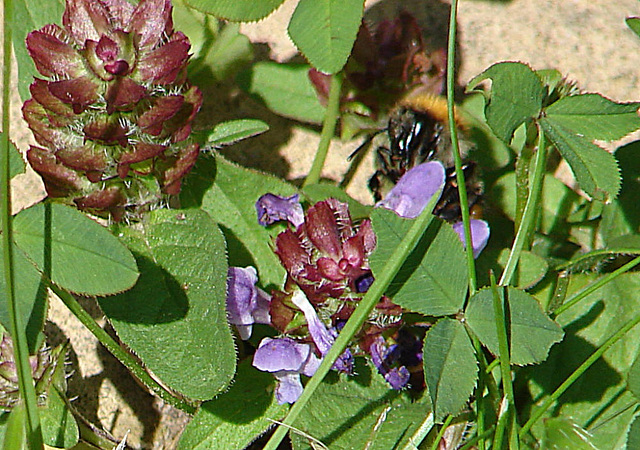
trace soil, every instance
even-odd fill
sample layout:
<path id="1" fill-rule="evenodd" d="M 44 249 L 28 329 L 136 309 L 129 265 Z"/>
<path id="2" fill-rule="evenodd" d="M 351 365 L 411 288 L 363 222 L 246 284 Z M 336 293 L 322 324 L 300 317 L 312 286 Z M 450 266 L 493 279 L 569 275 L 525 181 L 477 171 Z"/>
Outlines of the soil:
<path id="1" fill-rule="evenodd" d="M 571 79 L 576 80 L 584 91 L 598 92 L 618 101 L 638 100 L 640 96 L 636 60 L 640 45 L 640 40 L 625 24 L 625 17 L 640 13 L 640 4 L 635 0 L 460 0 L 458 23 L 458 84 L 462 86 L 493 63 L 506 60 L 526 62 L 536 69 L 555 68 Z M 69 391 L 75 406 L 86 418 L 119 440 L 128 432 L 127 443 L 133 448 L 173 449 L 189 417 L 151 396 L 133 380 L 119 363 L 97 344 L 96 340 L 65 308 L 57 298 L 52 298 L 47 333 L 53 341 L 70 339 L 73 370 Z M 227 96 L 226 100 L 206 106 L 204 113 L 210 120 L 250 117 L 265 120 L 272 129 L 266 134 L 226 151 L 227 156 L 242 164 L 261 169 L 289 179 L 296 179 L 305 175 L 310 167 L 318 139 L 318 131 L 275 116 L 253 101 Z M 418 19 L 431 46 L 445 45 L 450 4 L 436 0 L 383 0 L 366 2 L 365 20 L 373 25 L 383 18 L 393 18 L 401 10 L 411 11 Z M 259 52 L 280 62 L 296 58 L 296 50 L 286 34 L 286 26 L 297 2 L 289 0 L 267 20 L 241 26 L 243 30 L 259 48 Z M 17 211 L 41 200 L 45 194 L 38 176 L 30 171 L 13 179 L 13 208 Z M 347 157 L 358 145 L 356 141 L 343 143 L 334 140 L 323 176 L 337 181 L 348 168 Z M 11 138 L 24 153 L 34 139 L 20 117 L 21 102 L 14 86 Z M 351 194 L 362 201 L 371 202 L 371 197 L 364 186 L 372 171 L 372 162 L 368 158 L 356 174 L 349 188 Z M 86 300 L 86 306 L 100 323 L 105 323 L 102 314 L 92 301 Z"/>

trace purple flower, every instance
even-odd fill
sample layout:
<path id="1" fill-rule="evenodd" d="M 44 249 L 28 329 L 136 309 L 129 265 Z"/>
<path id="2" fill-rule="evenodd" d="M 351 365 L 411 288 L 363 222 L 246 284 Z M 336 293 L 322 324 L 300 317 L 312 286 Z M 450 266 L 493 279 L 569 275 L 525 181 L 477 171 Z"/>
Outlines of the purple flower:
<path id="1" fill-rule="evenodd" d="M 292 297 L 292 301 L 303 313 L 307 322 L 309 333 L 318 349 L 323 357 L 327 355 L 333 344 L 338 333 L 335 329 L 333 334 L 319 318 L 315 309 L 301 290 L 297 290 Z M 333 366 L 334 369 L 346 373 L 352 373 L 353 369 L 353 356 L 348 349 L 337 359 Z"/>
<path id="2" fill-rule="evenodd" d="M 417 166 L 405 173 L 382 201 L 375 204 L 392 210 L 402 217 L 407 218 L 414 218 L 420 215 L 431 199 L 445 185 L 445 168 L 439 161 L 431 161 Z M 484 221 L 474 219 L 470 220 L 474 259 L 478 256 L 488 242 L 490 231 L 488 224 Z M 464 244 L 463 222 L 458 222 L 452 226 Z"/>
<path id="3" fill-rule="evenodd" d="M 376 204 L 376 206 L 381 206 L 394 211 L 402 217 L 409 218 L 414 218 L 418 216 L 427 205 L 433 196 L 441 190 L 445 183 L 445 170 L 443 165 L 437 161 L 431 161 L 419 165 L 406 172 L 389 192 L 384 199 Z"/>
<path id="4" fill-rule="evenodd" d="M 228 271 L 227 286 L 227 296 L 226 303 L 229 323 L 235 325 L 241 338 L 245 340 L 250 338 L 252 331 L 252 324 L 256 323 L 269 324 L 270 320 L 269 308 L 270 304 L 270 297 L 263 291 L 255 286 L 258 280 L 256 269 L 252 267 L 241 268 L 239 267 L 229 267 Z"/>
<path id="5" fill-rule="evenodd" d="M 404 366 L 391 367 L 400 359 L 401 354 L 401 350 L 397 343 L 387 347 L 385 340 L 382 336 L 378 336 L 374 342 L 370 345 L 369 350 L 373 364 L 393 389 L 399 390 L 405 387 L 409 381 L 410 374 L 407 368 Z"/>
<path id="6" fill-rule="evenodd" d="M 278 382 L 275 393 L 278 404 L 294 403 L 302 393 L 303 389 L 300 379 L 300 373 L 310 377 L 316 372 L 321 360 L 313 353 L 311 344 L 300 343 L 288 337 L 274 339 L 266 337 L 262 340 L 254 356 L 252 365 L 260 370 L 273 373 Z"/>
<path id="7" fill-rule="evenodd" d="M 302 207 L 299 201 L 299 195 L 295 194 L 289 197 L 284 197 L 269 193 L 260 196 L 255 205 L 258 218 L 258 223 L 263 226 L 269 225 L 277 221 L 284 220 L 288 221 L 296 227 L 300 226 L 304 221 L 304 215 Z"/>
<path id="8" fill-rule="evenodd" d="M 471 239 L 474 258 L 477 258 L 480 253 L 485 247 L 488 241 L 490 234 L 489 225 L 484 220 L 470 219 Z M 453 225 L 453 229 L 458 235 L 464 246 L 465 244 L 464 231 L 463 222 L 458 222 Z"/>

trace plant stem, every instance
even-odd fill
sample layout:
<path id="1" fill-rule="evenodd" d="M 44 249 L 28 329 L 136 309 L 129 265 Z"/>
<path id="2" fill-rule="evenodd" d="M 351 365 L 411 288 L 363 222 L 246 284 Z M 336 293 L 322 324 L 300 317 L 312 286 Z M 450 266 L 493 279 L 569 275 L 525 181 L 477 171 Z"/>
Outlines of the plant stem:
<path id="1" fill-rule="evenodd" d="M 618 331 L 610 337 L 561 384 L 543 403 L 533 414 L 523 426 L 519 433 L 521 439 L 542 416 L 556 400 L 587 370 L 603 355 L 605 351 L 623 337 L 628 332 L 640 322 L 640 314 L 636 317 L 628 322 Z"/>
<path id="2" fill-rule="evenodd" d="M 606 284 L 639 264 L 640 264 L 640 255 L 621 267 L 597 280 L 574 295 L 568 300 L 554 311 L 553 312 L 552 317 L 554 318 L 563 312 L 570 308 L 595 291 Z"/>
<path id="3" fill-rule="evenodd" d="M 458 0 L 452 0 L 449 25 L 447 56 L 447 74 L 446 85 L 447 89 L 448 121 L 452 144 L 452 151 L 453 155 L 460 202 L 460 206 L 463 224 L 467 262 L 467 267 L 469 279 L 469 288 L 471 295 L 476 292 L 477 280 L 475 266 L 475 261 L 473 256 L 467 191 L 462 166 L 462 159 L 460 153 L 455 116 L 454 92 L 455 84 L 455 53 L 457 22 L 457 14 Z"/>
<path id="4" fill-rule="evenodd" d="M 63 302 L 69 309 L 82 323 L 100 342 L 111 354 L 115 357 L 137 378 L 155 394 L 167 403 L 188 413 L 192 414 L 196 412 L 196 408 L 192 405 L 184 400 L 174 395 L 152 378 L 146 370 L 127 352 L 114 340 L 108 334 L 104 329 L 100 327 L 71 294 L 50 283 L 50 288 Z"/>
<path id="5" fill-rule="evenodd" d="M 517 266 L 522 251 L 525 245 L 529 240 L 529 235 L 533 229 L 537 215 L 539 202 L 544 178 L 546 163 L 546 144 L 544 131 L 538 126 L 538 142 L 532 183 L 521 221 L 518 227 L 516 235 L 506 265 L 499 282 L 499 286 L 504 286 L 510 283 Z"/>
<path id="6" fill-rule="evenodd" d="M 426 417 L 409 440 L 403 449 L 404 450 L 416 450 L 420 444 L 431 430 L 434 425 L 434 416 L 432 411 Z"/>
<path id="7" fill-rule="evenodd" d="M 3 4 L 3 82 L 2 105 L 2 131 L 0 171 L 2 181 L 0 207 L 2 218 L 3 267 L 6 287 L 5 292 L 8 307 L 20 395 L 24 402 L 26 413 L 26 432 L 29 448 L 43 448 L 43 442 L 42 431 L 37 406 L 37 401 L 30 363 L 26 332 L 15 294 L 13 254 L 10 173 L 10 86 L 12 78 L 11 72 L 13 1 L 5 0 Z"/>
<path id="8" fill-rule="evenodd" d="M 324 358 L 316 372 L 307 384 L 302 394 L 291 408 L 287 416 L 278 427 L 267 443 L 263 450 L 276 450 L 285 435 L 288 426 L 292 426 L 338 357 L 342 354 L 353 337 L 359 330 L 366 319 L 402 266 L 405 260 L 432 221 L 434 216 L 430 213 L 440 195 L 434 195 L 419 217 L 414 220 L 412 225 L 405 237 L 398 246 L 379 274 L 375 274 L 375 280 L 349 319 L 333 344 L 329 352 Z"/>
<path id="9" fill-rule="evenodd" d="M 337 121 L 339 115 L 340 97 L 342 86 L 342 73 L 337 73 L 332 75 L 327 108 L 324 119 L 318 148 L 311 168 L 303 184 L 303 187 L 319 182 L 321 174 L 328 152 L 329 147 L 331 140 L 334 135 Z"/>
<path id="10" fill-rule="evenodd" d="M 503 291 L 503 298 L 500 297 L 493 271 L 490 274 L 491 287 L 493 295 L 493 305 L 496 329 L 498 339 L 500 364 L 502 384 L 505 398 L 505 407 L 499 417 L 495 435 L 493 448 L 502 448 L 501 442 L 503 438 L 504 428 L 507 423 L 511 422 L 509 418 L 515 410 L 515 401 L 511 376 L 509 345 L 507 334 L 507 329 L 505 311 L 502 304 L 507 304 L 507 293 Z"/>
<path id="11" fill-rule="evenodd" d="M 445 419 L 440 428 L 433 444 L 432 445 L 431 450 L 435 450 L 439 449 L 439 445 L 443 437 L 446 430 L 452 421 L 453 420 L 453 416 L 449 414 Z"/>
<path id="12" fill-rule="evenodd" d="M 511 377 L 509 345 L 507 333 L 507 328 L 505 320 L 505 311 L 502 304 L 506 304 L 507 300 L 500 297 L 493 272 L 491 272 L 490 277 L 493 296 L 493 304 L 496 329 L 499 347 L 499 356 L 503 390 L 511 408 L 514 404 L 514 394 Z M 506 291 L 502 296 L 506 298 Z"/>

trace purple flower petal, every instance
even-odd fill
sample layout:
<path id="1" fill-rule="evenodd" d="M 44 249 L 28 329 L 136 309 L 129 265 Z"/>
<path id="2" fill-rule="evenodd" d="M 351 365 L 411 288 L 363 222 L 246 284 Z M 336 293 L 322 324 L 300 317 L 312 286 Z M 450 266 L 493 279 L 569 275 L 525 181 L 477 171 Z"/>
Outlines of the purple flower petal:
<path id="1" fill-rule="evenodd" d="M 486 245 L 490 236 L 490 229 L 488 223 L 482 220 L 470 219 L 471 237 L 474 258 L 477 258 Z M 458 222 L 453 225 L 454 232 L 455 230 L 463 244 L 465 246 L 464 229 L 463 222 Z"/>
<path id="2" fill-rule="evenodd" d="M 263 371 L 272 372 L 289 371 L 300 372 L 307 362 L 311 353 L 311 346 L 308 344 L 300 343 L 290 338 L 285 337 L 275 339 L 266 337 L 262 340 L 254 355 L 252 365 L 258 369 Z"/>
<path id="3" fill-rule="evenodd" d="M 299 398 L 303 391 L 303 387 L 300 380 L 300 375 L 295 372 L 280 372 L 275 374 L 274 374 L 278 382 L 275 392 L 276 399 L 278 404 L 293 403 Z"/>
<path id="4" fill-rule="evenodd" d="M 414 218 L 418 216 L 427 205 L 433 196 L 441 190 L 445 183 L 445 170 L 443 165 L 437 161 L 431 161 L 417 166 L 406 172 L 389 192 L 384 199 L 376 204 L 377 207 L 381 206 L 394 211 L 402 217 L 409 218 Z"/>
<path id="5" fill-rule="evenodd" d="M 255 353 L 252 364 L 256 369 L 273 373 L 278 382 L 275 393 L 278 404 L 294 403 L 302 393 L 303 389 L 300 379 L 300 373 L 311 377 L 319 367 L 321 360 L 313 353 L 311 344 L 300 343 L 290 338 L 285 337 L 276 339 L 264 338 Z"/>
<path id="6" fill-rule="evenodd" d="M 269 225 L 277 221 L 284 220 L 288 221 L 297 227 L 304 222 L 304 214 L 299 199 L 299 195 L 295 194 L 289 197 L 284 197 L 268 193 L 259 198 L 255 205 L 258 217 L 258 221 L 260 225 L 265 226 Z"/>
<path id="7" fill-rule="evenodd" d="M 397 362 L 401 353 L 398 345 L 396 344 L 387 347 L 385 339 L 379 335 L 369 348 L 369 352 L 371 356 L 372 362 L 379 372 L 385 379 L 389 383 L 392 388 L 398 390 L 404 388 L 407 384 L 409 380 L 410 374 L 408 370 L 405 366 L 391 367 L 391 365 Z"/>
<path id="8" fill-rule="evenodd" d="M 291 300 L 303 313 L 307 321 L 309 332 L 317 348 L 323 356 L 327 354 L 334 342 L 334 338 L 324 324 L 319 318 L 315 309 L 301 290 L 297 290 L 293 295 Z"/>
<path id="9" fill-rule="evenodd" d="M 315 344 L 322 356 L 326 356 L 334 342 L 338 332 L 334 329 L 330 330 L 326 328 L 325 324 L 320 320 L 315 309 L 301 290 L 297 290 L 292 297 L 292 302 L 302 311 L 305 316 L 310 334 Z M 332 367 L 334 369 L 346 373 L 352 373 L 353 367 L 353 356 L 348 348 L 336 361 Z"/>
<path id="10" fill-rule="evenodd" d="M 229 267 L 228 271 L 227 288 L 227 296 L 226 303 L 229 322 L 237 327 L 240 337 L 244 340 L 248 339 L 251 335 L 252 329 L 251 325 L 255 323 L 262 323 L 266 324 L 270 323 L 270 316 L 269 312 L 270 298 L 265 292 L 257 288 L 255 285 L 258 280 L 255 268 L 251 267 L 242 268 L 238 267 Z"/>
<path id="11" fill-rule="evenodd" d="M 408 369 L 404 366 L 399 366 L 401 367 L 391 369 L 388 373 L 384 375 L 385 379 L 393 389 L 399 390 L 405 387 L 408 383 L 410 376 Z"/>

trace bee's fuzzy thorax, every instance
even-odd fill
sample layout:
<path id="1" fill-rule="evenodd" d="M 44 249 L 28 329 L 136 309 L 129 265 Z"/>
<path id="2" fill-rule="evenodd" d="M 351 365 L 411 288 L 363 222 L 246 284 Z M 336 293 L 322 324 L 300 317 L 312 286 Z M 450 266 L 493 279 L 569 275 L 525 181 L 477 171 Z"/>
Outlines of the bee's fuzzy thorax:
<path id="1" fill-rule="evenodd" d="M 406 97 L 399 102 L 399 106 L 419 112 L 428 114 L 433 117 L 436 121 L 446 125 L 448 122 L 448 107 L 446 97 L 426 92 L 414 93 Z M 467 122 L 460 113 L 456 107 L 454 110 L 454 116 L 457 128 L 463 132 L 467 131 L 469 127 Z"/>

